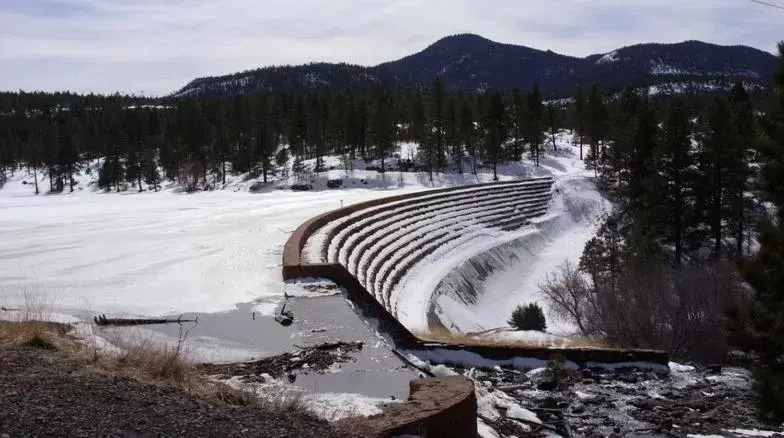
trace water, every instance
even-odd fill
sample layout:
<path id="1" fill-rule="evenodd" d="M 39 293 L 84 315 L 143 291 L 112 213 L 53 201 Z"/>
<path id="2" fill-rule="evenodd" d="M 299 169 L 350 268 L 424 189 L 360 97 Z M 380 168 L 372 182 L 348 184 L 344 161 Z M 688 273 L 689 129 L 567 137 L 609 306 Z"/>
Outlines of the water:
<path id="1" fill-rule="evenodd" d="M 408 395 L 408 381 L 418 378 L 418 372 L 407 367 L 392 353 L 389 348 L 350 307 L 341 295 L 313 298 L 291 298 L 287 307 L 294 312 L 294 323 L 288 327 L 284 327 L 275 322 L 273 317 L 254 314 L 251 305 L 238 305 L 237 309 L 232 312 L 200 314 L 185 314 L 183 318 L 192 319 L 198 316 L 198 323 L 166 324 L 132 327 L 108 327 L 99 329 L 99 335 L 112 339 L 133 333 L 132 337 L 159 338 L 172 345 L 183 334 L 187 332 L 187 343 L 196 361 L 227 362 L 249 360 L 294 351 L 297 346 L 310 346 L 328 342 L 351 342 L 362 341 L 364 345 L 361 351 L 351 355 L 356 361 L 336 364 L 337 372 L 298 374 L 294 385 L 313 392 L 356 393 L 372 397 L 405 399 Z"/>

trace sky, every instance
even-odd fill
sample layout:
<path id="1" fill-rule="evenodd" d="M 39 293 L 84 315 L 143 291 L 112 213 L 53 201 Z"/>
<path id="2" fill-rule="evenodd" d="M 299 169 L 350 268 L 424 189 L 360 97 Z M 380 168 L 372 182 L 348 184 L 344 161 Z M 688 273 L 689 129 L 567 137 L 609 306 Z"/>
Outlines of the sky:
<path id="1" fill-rule="evenodd" d="M 774 53 L 776 43 L 784 38 L 784 11 L 745 0 L 323 0 L 0 0 L 0 90 L 32 90 L 110 93 L 116 92 L 155 96 L 170 94 L 196 77 L 231 73 L 263 66 L 323 61 L 373 65 L 417 52 L 446 35 L 471 32 L 493 40 L 578 56 L 607 52 L 624 46 L 645 42 L 677 42 L 692 39 L 726 45 L 744 44 Z M 766 0 L 783 7 L 784 0 Z"/>

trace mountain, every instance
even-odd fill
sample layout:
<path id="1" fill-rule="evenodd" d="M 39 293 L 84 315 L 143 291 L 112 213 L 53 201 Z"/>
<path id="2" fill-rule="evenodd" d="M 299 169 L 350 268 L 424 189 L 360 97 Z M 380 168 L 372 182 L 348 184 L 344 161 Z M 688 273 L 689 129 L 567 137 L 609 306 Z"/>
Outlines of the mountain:
<path id="1" fill-rule="evenodd" d="M 266 91 L 281 91 L 327 89 L 361 89 L 380 84 L 400 88 L 428 85 L 434 77 L 441 77 L 448 88 L 480 91 L 492 88 L 505 89 L 516 87 L 527 89 L 537 82 L 548 97 L 567 97 L 578 85 L 585 87 L 598 83 L 603 89 L 612 90 L 626 87 L 647 88 L 653 93 L 682 93 L 707 91 L 726 87 L 736 80 L 742 80 L 750 87 L 767 87 L 777 59 L 770 53 L 744 46 L 722 46 L 695 41 L 672 44 L 642 44 L 621 48 L 611 52 L 579 58 L 517 45 L 498 43 L 474 34 L 462 34 L 443 38 L 417 53 L 398 60 L 369 67 L 340 63 L 313 63 L 304 65 L 267 67 L 224 76 L 197 78 L 170 97 L 215 97 Z"/>

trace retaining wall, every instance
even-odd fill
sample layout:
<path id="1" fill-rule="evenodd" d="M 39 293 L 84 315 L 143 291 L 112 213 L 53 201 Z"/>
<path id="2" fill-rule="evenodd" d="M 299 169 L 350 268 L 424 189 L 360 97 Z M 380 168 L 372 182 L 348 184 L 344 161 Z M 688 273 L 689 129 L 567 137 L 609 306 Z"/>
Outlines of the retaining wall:
<path id="1" fill-rule="evenodd" d="M 414 380 L 410 382 L 410 396 L 404 404 L 388 406 L 381 414 L 369 418 L 358 424 L 337 424 L 338 428 L 343 427 L 359 436 L 387 438 L 403 435 L 409 435 L 433 438 L 477 438 L 477 401 L 472 380 L 462 377 L 450 377 L 438 379 Z"/>

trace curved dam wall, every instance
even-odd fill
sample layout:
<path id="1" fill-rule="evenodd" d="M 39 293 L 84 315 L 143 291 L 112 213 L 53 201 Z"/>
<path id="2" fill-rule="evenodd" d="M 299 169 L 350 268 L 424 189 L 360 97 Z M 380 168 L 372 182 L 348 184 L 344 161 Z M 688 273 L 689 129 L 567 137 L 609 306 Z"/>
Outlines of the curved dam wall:
<path id="1" fill-rule="evenodd" d="M 455 267 L 441 280 L 433 291 L 428 307 L 428 320 L 431 328 L 438 328 L 453 332 L 464 332 L 480 331 L 488 328 L 465 322 L 474 317 L 472 309 L 486 293 L 487 280 L 500 271 L 512 268 L 523 260 L 533 258 L 537 253 L 548 245 L 550 233 L 556 229 L 557 217 L 536 225 L 536 230 L 529 234 L 504 243 L 475 255 Z"/>
<path id="2" fill-rule="evenodd" d="M 491 272 L 490 264 L 507 263 L 518 244 L 528 238 L 529 251 L 536 251 L 530 241 L 538 230 L 546 229 L 552 221 L 548 214 L 554 181 L 551 177 L 449 188 L 396 196 L 359 203 L 320 215 L 304 223 L 291 235 L 284 248 L 282 273 L 285 280 L 308 278 L 326 278 L 343 287 L 348 297 L 366 319 L 377 321 L 379 330 L 390 337 L 398 347 L 407 350 L 470 352 L 494 359 L 535 358 L 547 360 L 554 351 L 547 348 L 450 345 L 424 341 L 415 335 L 423 325 L 427 329 L 428 321 L 440 297 L 445 296 L 471 304 L 481 293 L 482 272 Z M 587 349 L 559 349 L 559 353 L 576 362 L 633 362 L 637 360 L 666 365 L 667 353 Z M 444 357 L 441 362 L 450 363 L 450 357 Z"/>
<path id="3" fill-rule="evenodd" d="M 541 305 L 548 315 L 548 303 L 538 292 L 540 283 L 567 260 L 574 264 L 578 262 L 586 242 L 594 237 L 602 218 L 613 206 L 597 191 L 593 182 L 586 178 L 574 177 L 556 182 L 548 216 L 535 221 L 530 228 L 530 233 L 475 252 L 455 265 L 451 271 L 434 287 L 428 315 L 431 327 L 437 327 L 450 331 L 466 333 L 487 331 L 505 324 L 500 316 L 508 316 L 516 306 L 536 302 Z M 556 318 L 548 322 L 548 329 L 562 335 L 567 335 L 577 330 L 567 321 Z"/>

